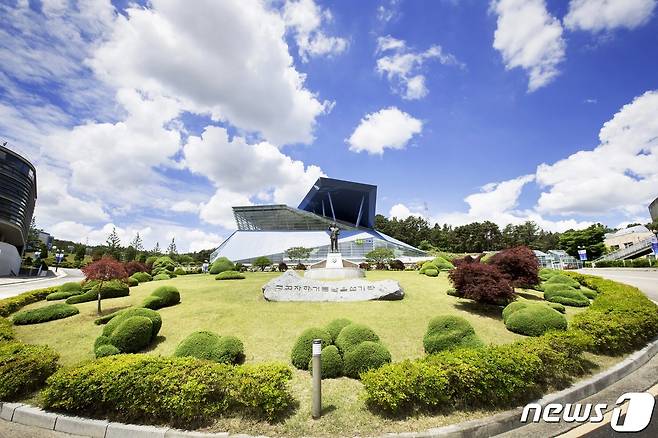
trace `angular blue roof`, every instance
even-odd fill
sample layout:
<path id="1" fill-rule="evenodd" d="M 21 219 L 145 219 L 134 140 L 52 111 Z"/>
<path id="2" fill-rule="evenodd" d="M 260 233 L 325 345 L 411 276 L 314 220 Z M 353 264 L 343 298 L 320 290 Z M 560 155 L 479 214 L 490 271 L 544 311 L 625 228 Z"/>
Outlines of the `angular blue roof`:
<path id="1" fill-rule="evenodd" d="M 320 177 L 300 203 L 298 208 L 318 215 L 363 227 L 373 229 L 374 225 L 376 206 L 377 186 L 330 178 Z"/>

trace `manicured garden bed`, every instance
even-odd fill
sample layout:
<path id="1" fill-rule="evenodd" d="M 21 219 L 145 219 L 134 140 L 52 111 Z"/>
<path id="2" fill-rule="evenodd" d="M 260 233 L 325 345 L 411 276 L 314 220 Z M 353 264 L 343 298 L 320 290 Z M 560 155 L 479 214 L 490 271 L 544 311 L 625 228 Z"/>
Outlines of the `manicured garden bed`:
<path id="1" fill-rule="evenodd" d="M 472 364 L 493 362 L 494 358 L 518 357 L 518 362 L 527 361 L 529 369 L 520 370 L 518 385 L 503 394 L 510 404 L 562 384 L 561 376 L 548 375 L 540 366 L 543 357 L 550 352 L 542 338 L 528 338 L 508 330 L 502 320 L 502 306 L 485 305 L 447 295 L 450 284 L 445 273 L 432 277 L 412 272 L 370 271 L 367 278 L 374 280 L 389 278 L 399 280 L 406 293 L 405 300 L 393 302 L 309 303 L 271 303 L 263 300 L 261 286 L 279 273 L 247 273 L 242 281 L 215 281 L 215 275 L 188 275 L 156 282 L 147 282 L 131 288 L 129 296 L 104 301 L 104 313 L 140 306 L 158 286 L 173 285 L 180 291 L 180 303 L 158 309 L 163 322 L 157 338 L 148 348 L 146 355 L 164 355 L 167 360 L 152 362 L 118 356 L 100 359 L 111 365 L 101 379 L 113 380 L 112 369 L 137 369 L 145 371 L 162 366 L 178 366 L 185 361 L 197 362 L 189 358 L 172 358 L 179 344 L 193 332 L 208 331 L 224 336 L 235 336 L 243 343 L 246 367 L 275 361 L 290 369 L 289 393 L 280 386 L 271 395 L 286 400 L 290 394 L 296 401 L 285 409 L 268 413 L 259 408 L 246 408 L 243 403 L 261 404 L 267 401 L 243 398 L 227 400 L 232 407 L 213 403 L 211 414 L 196 407 L 193 394 L 181 406 L 190 425 L 196 425 L 199 416 L 205 417 L 204 427 L 210 430 L 286 436 L 375 434 L 391 431 L 419 430 L 490 415 L 505 407 L 491 403 L 480 405 L 467 398 L 437 400 L 460 409 L 407 409 L 404 416 L 391 417 L 380 407 L 366 404 L 366 391 L 360 380 L 345 377 L 323 380 L 323 398 L 326 412 L 319 421 L 310 421 L 310 375 L 308 371 L 295 369 L 291 363 L 291 352 L 299 335 L 309 327 L 324 327 L 337 318 L 347 318 L 371 328 L 390 352 L 394 368 L 405 359 L 416 361 L 425 359 L 424 337 L 436 344 L 435 333 L 427 328 L 433 318 L 443 315 L 465 318 L 482 344 L 502 346 L 481 348 L 482 353 L 459 354 L 459 350 L 449 349 L 428 362 L 435 367 L 452 360 L 470 360 Z M 96 303 L 75 304 L 81 313 L 65 319 L 34 325 L 12 327 L 19 341 L 30 344 L 47 344 L 61 356 L 59 364 L 72 366 L 94 357 L 94 342 L 104 330 L 105 325 L 96 325 Z M 101 408 L 77 406 L 72 391 L 79 384 L 97 386 L 94 382 L 77 382 L 79 373 L 66 370 L 56 375 L 57 385 L 46 392 L 46 404 L 52 408 L 65 409 L 77 413 L 102 415 L 99 409 L 111 416 L 126 411 L 110 403 L 141 405 L 139 399 L 114 398 Z M 566 307 L 565 315 L 570 327 L 574 320 L 595 330 L 602 330 L 599 316 L 611 304 L 603 298 L 588 307 Z M 629 343 L 624 331 L 613 332 L 606 339 L 623 343 L 623 348 L 604 349 L 605 341 L 595 342 L 593 350 L 602 353 L 622 354 L 640 346 L 639 342 Z M 606 367 L 620 360 L 621 356 L 612 357 L 588 353 L 582 355 L 588 372 L 596 364 Z M 136 414 L 131 420 L 176 423 L 181 419 L 144 411 Z M 218 365 L 198 368 L 198 373 L 227 373 L 232 376 L 242 366 Z M 518 301 L 540 301 L 543 295 L 540 291 L 520 291 Z M 464 346 L 479 346 L 468 330 L 462 330 L 454 336 L 468 339 Z M 618 288 L 615 284 L 588 279 L 592 288 Z M 521 340 L 534 352 L 530 356 L 511 344 Z M 219 387 L 203 389 L 205 397 L 214 397 L 225 389 Z M 620 288 L 632 302 L 637 297 L 633 288 L 627 289 Z M 24 311 L 44 306 L 45 301 L 26 305 Z M 553 365 L 565 366 L 563 358 L 555 361 Z M 144 381 L 142 388 L 158 384 Z M 175 395 L 177 386 L 172 382 L 171 393 Z M 121 380 L 127 389 L 133 383 Z M 488 374 L 486 366 L 479 371 Z M 101 393 L 93 395 L 106 399 Z M 366 380 L 366 389 L 372 380 Z"/>

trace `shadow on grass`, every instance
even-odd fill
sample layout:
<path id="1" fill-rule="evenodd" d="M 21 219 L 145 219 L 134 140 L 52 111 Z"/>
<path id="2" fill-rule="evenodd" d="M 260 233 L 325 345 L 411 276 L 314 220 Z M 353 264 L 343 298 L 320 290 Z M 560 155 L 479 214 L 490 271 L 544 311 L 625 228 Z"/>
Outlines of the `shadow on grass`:
<path id="1" fill-rule="evenodd" d="M 147 352 L 154 350 L 157 346 L 166 341 L 167 337 L 160 335 L 158 335 L 152 343 L 144 350 L 142 351 Z"/>
<path id="2" fill-rule="evenodd" d="M 531 293 L 527 292 L 516 292 L 517 295 L 528 300 L 541 301 L 543 301 L 544 300 L 540 297 Z"/>
<path id="3" fill-rule="evenodd" d="M 502 306 L 487 304 L 480 303 L 469 301 L 461 301 L 455 304 L 455 306 L 458 310 L 462 310 L 471 313 L 497 320 L 502 320 Z"/>

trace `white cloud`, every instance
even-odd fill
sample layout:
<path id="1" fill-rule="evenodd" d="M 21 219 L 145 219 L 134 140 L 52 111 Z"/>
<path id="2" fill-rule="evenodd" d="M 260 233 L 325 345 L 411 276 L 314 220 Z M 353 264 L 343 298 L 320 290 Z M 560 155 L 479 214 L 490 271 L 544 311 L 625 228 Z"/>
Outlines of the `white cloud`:
<path id="1" fill-rule="evenodd" d="M 293 204 L 298 202 L 317 178 L 324 175 L 319 167 L 312 165 L 307 166 L 299 160 L 294 160 L 269 143 L 265 142 L 250 144 L 242 137 L 229 138 L 226 129 L 218 127 L 207 127 L 200 137 L 190 136 L 184 148 L 186 166 L 191 170 L 209 178 L 218 189 L 216 194 L 201 209 L 201 218 L 207 222 L 233 228 L 234 224 L 231 205 L 251 205 L 250 197 L 255 195 L 262 200 L 266 199 L 276 203 Z"/>
<path id="2" fill-rule="evenodd" d="M 615 211 L 629 214 L 646 213 L 646 207 L 651 199 L 655 197 L 658 184 L 658 97 L 658 91 L 649 91 L 623 107 L 616 113 L 612 119 L 604 124 L 599 134 L 600 143 L 593 151 L 580 151 L 553 164 L 541 164 L 537 170 L 537 182 L 546 189 L 540 196 L 537 207 L 538 211 L 555 214 L 576 214 L 599 215 Z"/>
<path id="3" fill-rule="evenodd" d="M 394 217 L 403 220 L 411 216 L 424 217 L 423 213 L 412 211 L 409 207 L 401 203 L 399 203 L 392 206 L 389 212 L 389 217 L 393 218 Z"/>
<path id="4" fill-rule="evenodd" d="M 596 32 L 618 28 L 624 28 L 633 29 L 645 24 L 649 21 L 658 2 L 653 0 L 571 0 L 569 4 L 569 10 L 563 21 L 565 26 L 571 30 L 582 30 Z"/>
<path id="5" fill-rule="evenodd" d="M 399 8 L 400 0 L 388 0 L 388 2 L 385 1 L 377 7 L 377 19 L 383 23 L 387 23 L 395 20 L 399 18 L 400 14 Z"/>
<path id="6" fill-rule="evenodd" d="M 529 73 L 528 91 L 531 92 L 550 83 L 559 73 L 558 66 L 563 60 L 565 56 L 565 42 L 562 35 L 563 31 L 560 21 L 548 13 L 544 0 L 492 0 L 490 9 L 497 14 L 497 28 L 494 35 L 493 47 L 500 52 L 507 69 L 521 67 Z"/>
<path id="7" fill-rule="evenodd" d="M 327 36 L 321 29 L 323 22 L 330 22 L 332 19 L 332 13 L 327 9 L 323 9 L 312 0 L 287 0 L 283 9 L 283 18 L 287 26 L 292 29 L 298 48 L 299 55 L 304 62 L 308 61 L 309 56 L 313 57 L 325 55 L 335 55 L 344 52 L 347 48 L 348 42 L 345 38 Z"/>
<path id="8" fill-rule="evenodd" d="M 346 140 L 350 147 L 349 149 L 354 152 L 358 152 L 365 151 L 370 154 L 383 154 L 386 148 L 393 149 L 404 149 L 413 136 L 421 133 L 423 124 L 422 121 L 417 119 L 395 107 L 389 107 L 374 113 L 367 114 L 360 122 L 350 137 Z"/>
<path id="9" fill-rule="evenodd" d="M 425 83 L 425 76 L 419 73 L 422 69 L 424 63 L 429 60 L 436 59 L 442 64 L 464 67 L 452 54 L 444 53 L 440 45 L 433 45 L 424 52 L 414 52 L 408 49 L 405 41 L 396 39 L 389 36 L 379 37 L 377 41 L 377 54 L 389 53 L 377 59 L 376 69 L 379 74 L 386 76 L 391 84 L 393 91 L 400 95 L 403 99 L 412 100 L 425 97 L 428 93 Z"/>
<path id="10" fill-rule="evenodd" d="M 151 8 L 131 7 L 115 20 L 112 34 L 106 42 L 96 50 L 90 63 L 99 77 L 119 88 L 130 88 L 175 99 L 180 103 L 181 109 L 197 113 L 210 113 L 214 119 L 227 121 L 242 130 L 259 133 L 274 144 L 311 143 L 316 118 L 328 109 L 329 104 L 320 102 L 314 93 L 304 87 L 305 77 L 295 69 L 285 41 L 285 23 L 278 11 L 268 10 L 264 2 L 257 0 L 242 0 L 183 2 L 172 0 L 152 0 Z"/>

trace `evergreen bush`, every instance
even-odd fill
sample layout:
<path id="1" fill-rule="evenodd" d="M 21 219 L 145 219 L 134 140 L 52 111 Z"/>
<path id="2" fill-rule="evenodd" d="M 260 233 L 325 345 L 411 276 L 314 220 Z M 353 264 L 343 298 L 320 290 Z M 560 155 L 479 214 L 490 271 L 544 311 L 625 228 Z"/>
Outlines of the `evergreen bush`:
<path id="1" fill-rule="evenodd" d="M 154 290 L 143 302 L 142 307 L 148 308 L 154 310 L 175 305 L 180 303 L 180 294 L 177 288 L 173 286 L 161 286 Z"/>
<path id="2" fill-rule="evenodd" d="M 215 260 L 211 266 L 210 270 L 210 274 L 215 275 L 225 271 L 231 271 L 235 270 L 235 266 L 233 262 L 231 262 L 228 258 L 224 257 L 220 257 Z"/>
<path id="3" fill-rule="evenodd" d="M 135 353 L 145 348 L 151 341 L 151 337 L 153 326 L 151 319 L 143 316 L 135 316 L 124 319 L 110 335 L 111 344 L 117 348 L 121 353 Z"/>
<path id="4" fill-rule="evenodd" d="M 58 367 L 57 363 L 59 356 L 54 350 L 46 346 L 24 344 L 20 342 L 0 342 L 0 399 L 4 402 L 12 401 L 41 387 L 47 378 L 56 371 Z"/>
<path id="5" fill-rule="evenodd" d="M 74 306 L 63 303 L 58 303 L 35 309 L 26 310 L 16 313 L 13 317 L 13 323 L 16 325 L 36 324 L 65 318 L 78 314 L 79 310 Z"/>
<path id="6" fill-rule="evenodd" d="M 111 280 L 103 283 L 101 294 L 101 298 L 104 299 L 115 298 L 129 296 L 129 287 L 124 282 L 117 280 Z M 92 288 L 81 294 L 72 296 L 66 299 L 66 304 L 75 304 L 97 300 L 98 288 L 99 290 L 100 283 L 95 283 Z"/>
<path id="7" fill-rule="evenodd" d="M 344 375 L 350 377 L 358 379 L 363 372 L 381 367 L 383 365 L 391 362 L 391 356 L 389 351 L 380 342 L 364 341 L 344 354 Z"/>
<path id="8" fill-rule="evenodd" d="M 328 332 L 320 328 L 310 328 L 301 333 L 294 345 L 291 354 L 291 361 L 294 366 L 299 369 L 307 369 L 310 360 L 312 356 L 312 344 L 314 339 L 321 339 L 323 348 L 324 347 L 332 344 L 332 337 Z"/>
<path id="9" fill-rule="evenodd" d="M 369 341 L 378 342 L 379 338 L 373 330 L 364 325 L 353 323 L 344 327 L 340 332 L 336 339 L 335 344 L 344 356 L 349 350 L 354 348 L 364 341 Z"/>
<path id="10" fill-rule="evenodd" d="M 149 318 L 152 322 L 151 341 L 155 339 L 162 325 L 162 320 L 160 314 L 153 310 L 145 308 L 132 308 L 120 312 L 109 321 L 103 328 L 102 335 L 105 336 L 110 337 L 121 323 L 127 319 L 136 316 L 141 316 Z"/>
<path id="11" fill-rule="evenodd" d="M 321 375 L 322 379 L 329 378 L 334 378 L 342 376 L 343 372 L 343 359 L 335 345 L 328 345 L 321 350 Z M 309 371 L 312 375 L 313 371 L 312 364 L 314 359 L 310 359 L 308 366 Z"/>
<path id="12" fill-rule="evenodd" d="M 335 342 L 341 330 L 353 322 L 348 319 L 344 318 L 340 318 L 332 321 L 324 328 L 331 336 L 332 342 Z"/>
<path id="13" fill-rule="evenodd" d="M 564 315 L 558 311 L 543 303 L 515 302 L 507 306 L 503 313 L 504 322 L 507 329 L 513 332 L 528 336 L 540 336 L 550 330 L 567 330 L 567 321 Z"/>
<path id="14" fill-rule="evenodd" d="M 474 330 L 470 323 L 464 318 L 456 316 L 447 315 L 433 318 L 429 323 L 426 333 L 423 339 L 424 350 L 428 354 L 434 354 L 444 350 L 462 347 L 477 347 L 483 344 L 476 335 Z"/>
<path id="15" fill-rule="evenodd" d="M 224 271 L 219 273 L 215 278 L 217 280 L 236 280 L 245 279 L 246 277 L 245 275 L 239 272 L 231 270 L 227 270 L 229 271 Z"/>
<path id="16" fill-rule="evenodd" d="M 152 276 L 149 273 L 145 272 L 135 272 L 131 277 L 135 279 L 140 283 L 142 283 L 147 282 L 152 280 Z"/>

